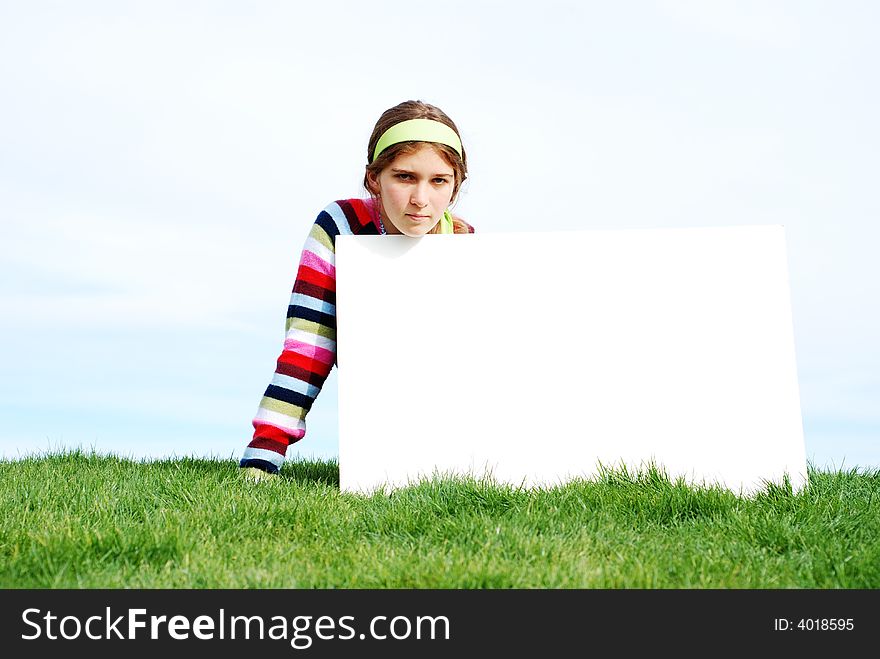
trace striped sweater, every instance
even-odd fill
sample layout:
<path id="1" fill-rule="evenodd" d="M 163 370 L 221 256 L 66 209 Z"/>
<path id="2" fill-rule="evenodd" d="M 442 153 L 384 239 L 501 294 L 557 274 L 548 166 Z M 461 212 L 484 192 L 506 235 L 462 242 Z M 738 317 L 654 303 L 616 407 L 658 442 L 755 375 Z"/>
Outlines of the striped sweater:
<path id="1" fill-rule="evenodd" d="M 336 361 L 336 307 L 335 240 L 338 235 L 376 235 L 384 232 L 371 199 L 350 199 L 332 202 L 318 216 L 305 243 L 287 312 L 285 341 L 272 380 L 264 394 L 253 422 L 254 434 L 240 461 L 240 467 L 256 467 L 275 474 L 282 466 L 288 446 L 304 437 L 306 430 L 305 418 Z M 470 234 L 474 229 L 456 217 Z"/>

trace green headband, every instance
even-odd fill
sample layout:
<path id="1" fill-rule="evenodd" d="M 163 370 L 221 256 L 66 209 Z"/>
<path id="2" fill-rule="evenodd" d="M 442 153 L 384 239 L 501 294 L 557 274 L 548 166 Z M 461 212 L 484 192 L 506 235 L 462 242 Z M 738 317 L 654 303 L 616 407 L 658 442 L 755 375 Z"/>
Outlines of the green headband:
<path id="1" fill-rule="evenodd" d="M 412 141 L 432 142 L 446 145 L 454 149 L 462 156 L 462 148 L 460 139 L 453 129 L 443 123 L 428 119 L 411 119 L 394 125 L 384 132 L 376 144 L 373 156 L 373 161 L 386 149 L 390 146 L 401 142 Z"/>

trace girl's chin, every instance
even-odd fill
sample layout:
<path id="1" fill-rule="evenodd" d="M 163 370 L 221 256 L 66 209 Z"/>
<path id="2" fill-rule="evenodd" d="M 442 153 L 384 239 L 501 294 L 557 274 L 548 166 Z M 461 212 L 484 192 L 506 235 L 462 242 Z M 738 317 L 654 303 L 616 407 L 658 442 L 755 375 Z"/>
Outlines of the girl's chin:
<path id="1" fill-rule="evenodd" d="M 409 229 L 401 234 L 406 235 L 409 237 L 418 238 L 423 236 L 427 234 L 429 230 L 427 228 L 423 230 L 421 229 Z"/>
<path id="2" fill-rule="evenodd" d="M 428 233 L 437 224 L 429 219 L 424 222 L 417 222 L 409 221 L 401 222 L 401 225 L 394 225 L 401 233 L 410 237 L 420 237 Z"/>

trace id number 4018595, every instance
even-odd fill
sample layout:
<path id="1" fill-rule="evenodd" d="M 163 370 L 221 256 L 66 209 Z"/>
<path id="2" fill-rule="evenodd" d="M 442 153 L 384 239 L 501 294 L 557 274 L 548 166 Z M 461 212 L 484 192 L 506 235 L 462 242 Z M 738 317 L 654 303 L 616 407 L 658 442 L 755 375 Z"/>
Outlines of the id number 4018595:
<path id="1" fill-rule="evenodd" d="M 783 618 L 774 618 L 774 631 L 846 631 L 854 629 L 854 618 L 803 618 L 795 620 Z"/>

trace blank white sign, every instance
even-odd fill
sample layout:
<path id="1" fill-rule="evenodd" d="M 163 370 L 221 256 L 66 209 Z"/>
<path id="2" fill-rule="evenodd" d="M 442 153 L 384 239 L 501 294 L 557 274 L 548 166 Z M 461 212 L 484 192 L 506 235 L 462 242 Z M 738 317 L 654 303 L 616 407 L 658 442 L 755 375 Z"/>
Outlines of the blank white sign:
<path id="1" fill-rule="evenodd" d="M 337 291 L 340 482 L 342 491 L 368 492 L 384 486 L 399 487 L 436 474 L 465 474 L 528 487 L 551 486 L 596 475 L 600 464 L 640 469 L 651 462 L 692 484 L 716 484 L 747 495 L 788 476 L 796 490 L 806 483 L 806 463 L 795 356 L 784 231 L 782 226 L 454 235 L 430 235 L 418 240 L 402 236 L 340 236 L 337 240 Z"/>

